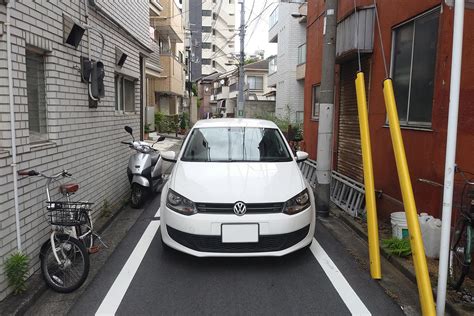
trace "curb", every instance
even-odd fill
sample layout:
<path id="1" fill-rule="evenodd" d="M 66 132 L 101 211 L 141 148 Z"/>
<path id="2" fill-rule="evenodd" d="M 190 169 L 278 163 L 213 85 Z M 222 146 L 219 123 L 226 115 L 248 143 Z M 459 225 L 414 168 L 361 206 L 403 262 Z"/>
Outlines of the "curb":
<path id="1" fill-rule="evenodd" d="M 386 252 L 384 248 L 380 246 L 380 251 L 383 257 L 389 262 L 405 276 L 416 285 L 417 284 L 415 272 L 409 269 L 403 265 L 402 260 Z M 330 212 L 337 218 L 341 219 L 347 226 L 351 228 L 354 232 L 365 240 L 368 240 L 368 236 L 362 228 L 355 222 L 351 220 L 341 211 L 331 208 Z M 466 314 L 466 311 L 465 311 L 454 304 L 447 300 L 446 303 L 446 310 L 450 315 L 461 316 Z M 432 289 L 434 297 L 436 297 L 436 289 Z"/>
<path id="2" fill-rule="evenodd" d="M 44 281 L 39 271 L 30 276 L 27 282 L 27 286 L 28 290 L 23 294 L 17 296 L 10 294 L 2 301 L 0 303 L 0 310 L 2 315 L 24 315 L 38 300 L 49 288 Z M 111 216 L 105 220 L 97 230 L 100 235 L 109 227 L 114 220 L 128 205 L 128 203 L 121 207 Z M 99 218 L 95 221 L 98 222 Z"/>

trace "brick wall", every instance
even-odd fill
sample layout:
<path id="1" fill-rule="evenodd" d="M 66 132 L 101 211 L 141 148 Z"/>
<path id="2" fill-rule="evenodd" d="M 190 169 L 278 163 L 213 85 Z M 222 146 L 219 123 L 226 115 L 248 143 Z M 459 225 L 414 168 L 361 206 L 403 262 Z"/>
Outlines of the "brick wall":
<path id="1" fill-rule="evenodd" d="M 84 22 L 85 1 L 41 0 L 33 1 L 17 0 L 12 11 L 12 38 L 14 95 L 18 169 L 33 168 L 47 174 L 55 173 L 67 168 L 74 176 L 74 181 L 80 182 L 81 188 L 74 199 L 86 199 L 95 203 L 93 216 L 98 217 L 100 208 L 106 200 L 117 209 L 128 196 L 129 188 L 126 173 L 127 163 L 130 153 L 126 146 L 120 144 L 120 140 L 129 140 L 123 129 L 124 124 L 132 126 L 136 132 L 134 136 L 139 136 L 140 90 L 139 53 L 149 53 L 143 43 L 148 32 L 148 22 L 137 22 L 138 17 L 148 20 L 148 1 L 127 1 L 127 21 L 137 21 L 132 25 L 120 18 L 125 16 L 125 7 L 119 6 L 109 7 L 104 4 L 104 10 L 125 25 L 116 24 L 91 7 L 89 23 L 104 33 L 105 43 L 102 60 L 105 66 L 105 95 L 96 109 L 88 108 L 87 86 L 80 79 L 80 55 L 87 55 L 87 38 L 85 34 L 77 50 L 63 43 L 62 14 L 66 13 L 75 19 Z M 11 162 L 11 144 L 6 52 L 6 35 L 0 36 L 0 266 L 16 248 L 16 236 Z M 38 255 L 41 244 L 46 240 L 49 228 L 45 220 L 45 206 L 44 180 L 32 177 L 18 179 L 21 234 L 24 252 L 31 258 L 31 274 L 39 269 Z M 27 46 L 45 50 L 45 65 L 48 137 L 48 141 L 40 144 L 32 144 L 28 124 L 28 105 L 26 82 L 26 65 L 25 52 Z M 135 112 L 123 114 L 115 111 L 114 72 L 123 73 L 135 80 Z M 115 49 L 116 45 L 129 56 L 121 69 L 115 68 Z M 91 31 L 92 58 L 97 58 L 101 45 L 100 38 Z M 8 294 L 4 271 L 0 268 L 0 301 Z M 6 7 L 0 4 L 0 20 L 6 21 Z M 132 28 L 135 36 L 129 36 Z M 137 14 L 133 19 L 130 15 Z"/>

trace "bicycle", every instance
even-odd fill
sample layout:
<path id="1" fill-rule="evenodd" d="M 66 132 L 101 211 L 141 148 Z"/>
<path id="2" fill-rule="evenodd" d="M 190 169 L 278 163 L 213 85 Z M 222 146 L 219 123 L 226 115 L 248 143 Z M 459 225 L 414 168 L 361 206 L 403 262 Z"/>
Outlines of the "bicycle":
<path id="1" fill-rule="evenodd" d="M 94 244 L 95 239 L 99 240 L 103 246 L 107 248 L 107 246 L 98 234 L 94 232 L 91 217 L 91 205 L 94 203 L 86 202 L 72 202 L 70 198 L 79 188 L 79 185 L 75 183 L 63 184 L 59 185 L 59 192 L 66 200 L 55 201 L 51 201 L 50 188 L 51 181 L 59 181 L 58 179 L 73 176 L 65 170 L 53 176 L 48 176 L 34 170 L 22 170 L 17 173 L 22 176 L 38 176 L 48 179 L 45 187 L 47 197 L 46 206 L 48 222 L 52 225 L 49 239 L 42 246 L 40 252 L 41 271 L 44 279 L 48 286 L 55 291 L 62 293 L 69 293 L 77 289 L 84 283 L 88 276 L 90 264 L 89 255 L 98 251 L 99 247 Z"/>
<path id="2" fill-rule="evenodd" d="M 474 181 L 471 179 L 467 179 L 464 172 L 456 168 L 463 178 L 464 184 L 461 195 L 460 208 L 460 217 L 457 221 L 452 235 L 450 251 L 450 275 L 452 282 L 452 286 L 455 290 L 459 290 L 464 281 L 465 277 L 469 274 L 470 268 L 472 261 L 472 253 L 474 245 Z"/>

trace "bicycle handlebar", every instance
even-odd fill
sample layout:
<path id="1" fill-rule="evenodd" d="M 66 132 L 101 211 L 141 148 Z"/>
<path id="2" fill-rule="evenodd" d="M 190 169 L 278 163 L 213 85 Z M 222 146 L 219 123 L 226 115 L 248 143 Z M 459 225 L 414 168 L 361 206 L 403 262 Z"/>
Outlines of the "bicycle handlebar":
<path id="1" fill-rule="evenodd" d="M 34 170 L 20 170 L 19 172 L 18 170 L 18 175 L 25 176 L 35 176 L 39 175 L 39 172 L 38 172 Z"/>
<path id="2" fill-rule="evenodd" d="M 57 178 L 61 176 L 66 177 L 70 177 L 73 175 L 66 170 L 63 170 L 59 173 L 53 176 L 47 176 L 35 170 L 20 170 L 19 172 L 18 170 L 18 175 L 23 176 L 42 176 L 46 178 Z"/>

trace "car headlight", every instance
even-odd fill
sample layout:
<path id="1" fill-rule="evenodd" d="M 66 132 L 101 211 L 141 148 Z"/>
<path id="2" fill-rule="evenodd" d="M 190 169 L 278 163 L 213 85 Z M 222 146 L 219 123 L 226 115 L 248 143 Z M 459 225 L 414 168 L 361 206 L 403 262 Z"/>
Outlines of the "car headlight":
<path id="1" fill-rule="evenodd" d="M 310 200 L 309 193 L 307 189 L 306 189 L 300 193 L 286 202 L 283 209 L 283 212 L 290 215 L 296 214 L 306 209 L 310 206 Z"/>
<path id="2" fill-rule="evenodd" d="M 192 215 L 198 212 L 194 204 L 195 203 L 170 189 L 168 191 L 166 203 L 167 207 L 176 212 L 180 213 L 184 215 Z"/>

